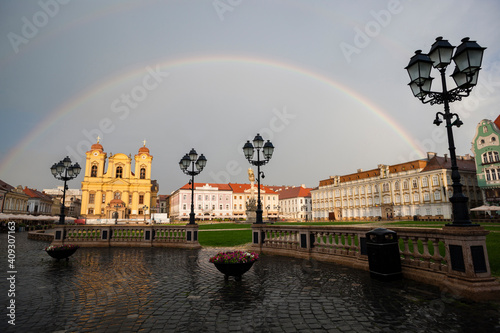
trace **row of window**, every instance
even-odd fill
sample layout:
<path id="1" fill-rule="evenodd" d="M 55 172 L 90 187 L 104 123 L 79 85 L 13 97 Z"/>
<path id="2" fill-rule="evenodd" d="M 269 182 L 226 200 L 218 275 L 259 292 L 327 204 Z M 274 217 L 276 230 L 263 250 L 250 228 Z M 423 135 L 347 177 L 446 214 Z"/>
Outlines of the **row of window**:
<path id="1" fill-rule="evenodd" d="M 121 166 L 117 166 L 116 169 L 115 178 L 123 178 L 123 167 Z M 98 168 L 97 165 L 92 165 L 91 170 L 91 177 L 97 177 L 97 172 Z M 146 177 L 146 168 L 141 168 L 140 171 L 140 179 L 145 179 Z"/>
<path id="2" fill-rule="evenodd" d="M 491 181 L 500 180 L 500 169 L 498 168 L 494 168 L 492 169 L 486 169 L 484 170 L 486 178 L 487 181 Z"/>
<path id="3" fill-rule="evenodd" d="M 482 154 L 482 160 L 483 164 L 490 163 L 500 162 L 499 153 L 496 151 L 489 151 Z"/>
<path id="4" fill-rule="evenodd" d="M 335 207 L 348 207 L 357 206 L 361 205 L 365 207 L 368 202 L 368 206 L 376 205 L 380 204 L 380 199 L 376 197 L 374 201 L 371 197 L 367 199 L 363 198 L 361 200 L 357 199 L 353 200 L 354 199 L 344 200 L 342 202 L 338 199 L 335 203 Z M 442 196 L 440 191 L 436 191 L 433 193 L 435 201 L 440 201 Z M 383 204 L 388 204 L 392 203 L 391 196 L 383 196 Z M 402 196 L 404 204 L 410 202 L 410 194 L 406 194 Z M 413 193 L 413 202 L 420 202 L 420 197 L 419 193 Z M 423 195 L 423 201 L 430 201 L 430 193 L 426 191 Z M 397 204 L 401 203 L 401 195 L 396 195 L 393 201 Z"/>
<path id="5" fill-rule="evenodd" d="M 95 202 L 95 193 L 89 193 L 89 204 L 94 204 Z M 117 191 L 117 192 L 114 193 L 114 199 L 122 200 L 121 199 L 121 193 Z M 139 194 L 139 204 L 144 204 L 144 196 L 143 194 Z M 104 192 L 102 195 L 102 199 L 101 203 L 105 203 L 106 201 L 106 195 Z M 132 197 L 133 196 L 129 195 L 129 204 L 132 204 Z"/>

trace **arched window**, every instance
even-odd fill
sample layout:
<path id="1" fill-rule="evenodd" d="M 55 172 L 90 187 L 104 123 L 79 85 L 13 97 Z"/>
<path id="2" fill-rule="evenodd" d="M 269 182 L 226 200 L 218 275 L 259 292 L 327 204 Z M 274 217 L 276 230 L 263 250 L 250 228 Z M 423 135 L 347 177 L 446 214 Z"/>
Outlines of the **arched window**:
<path id="1" fill-rule="evenodd" d="M 384 183 L 383 186 L 383 192 L 385 192 L 389 191 L 389 183 Z"/>
<path id="2" fill-rule="evenodd" d="M 122 178 L 123 174 L 123 168 L 120 166 L 119 165 L 116 169 L 116 178 Z"/>
<path id="3" fill-rule="evenodd" d="M 146 175 L 146 170 L 145 168 L 141 168 L 140 171 L 140 179 L 145 179 Z"/>
<path id="4" fill-rule="evenodd" d="M 403 189 L 408 190 L 408 181 L 405 180 L 403 183 Z"/>
<path id="5" fill-rule="evenodd" d="M 423 177 L 422 180 L 422 185 L 423 187 L 427 187 L 428 185 L 428 181 L 427 177 Z"/>
<path id="6" fill-rule="evenodd" d="M 394 184 L 394 188 L 395 190 L 399 190 L 400 188 L 399 180 L 398 182 L 397 180 Z"/>
<path id="7" fill-rule="evenodd" d="M 91 177 L 97 177 L 97 165 L 93 165 L 91 168 Z"/>

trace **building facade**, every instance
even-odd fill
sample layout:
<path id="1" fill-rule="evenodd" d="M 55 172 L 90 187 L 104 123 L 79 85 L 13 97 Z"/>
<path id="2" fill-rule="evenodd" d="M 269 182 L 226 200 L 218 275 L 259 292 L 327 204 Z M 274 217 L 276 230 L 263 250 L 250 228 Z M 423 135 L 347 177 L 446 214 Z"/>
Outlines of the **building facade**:
<path id="1" fill-rule="evenodd" d="M 133 157 L 120 153 L 108 156 L 104 151 L 98 140 L 86 154 L 86 161 L 84 179 L 81 184 L 82 193 L 81 216 L 91 219 L 146 219 L 150 217 L 151 206 L 155 208 L 158 190 L 158 185 L 156 181 L 151 179 L 151 170 L 153 157 L 144 142 L 144 146 L 139 148 L 138 153 Z"/>
<path id="2" fill-rule="evenodd" d="M 28 201 L 30 197 L 24 193 L 23 187 L 19 185 L 20 186 L 15 187 L 0 180 L 0 186 L 4 192 L 2 201 L 1 212 L 7 214 L 26 214 L 28 211 Z"/>
<path id="3" fill-rule="evenodd" d="M 232 212 L 235 219 L 246 219 L 247 217 L 246 213 L 247 205 L 253 197 L 257 201 L 258 189 L 253 183 L 249 184 L 228 183 L 232 190 L 233 198 L 233 208 Z M 272 220 L 276 220 L 279 212 L 278 210 L 279 204 L 279 195 L 269 187 L 261 185 L 260 192 L 263 219 Z"/>
<path id="4" fill-rule="evenodd" d="M 27 213 L 35 215 L 52 215 L 52 207 L 54 203 L 53 198 L 49 195 L 43 192 L 38 191 L 35 189 L 31 189 L 26 186 L 23 190 L 25 194 L 29 196 L 27 204 Z"/>
<path id="5" fill-rule="evenodd" d="M 301 221 L 312 221 L 312 211 L 311 188 L 306 188 L 304 184 L 299 187 L 291 186 L 277 189 L 276 191 L 279 196 L 279 214 L 280 218 Z"/>
<path id="6" fill-rule="evenodd" d="M 491 205 L 500 206 L 500 128 L 500 116 L 494 121 L 484 119 L 477 125 L 475 134 L 472 143 L 472 151 L 475 157 L 476 169 L 478 186 L 480 187 L 484 204 Z"/>
<path id="7" fill-rule="evenodd" d="M 319 187 L 311 191 L 313 216 L 313 220 L 339 220 L 344 221 L 390 219 L 452 219 L 452 208 L 449 199 L 453 193 L 451 175 L 451 160 L 446 156 L 440 157 L 433 153 L 428 153 L 426 159 L 412 161 L 395 165 L 378 165 L 378 168 L 366 171 L 360 169 L 355 173 L 342 176 L 334 176 L 319 182 Z M 482 204 L 481 192 L 478 186 L 474 159 L 470 155 L 456 157 L 463 187 L 463 194 L 469 198 L 469 208 Z"/>
<path id="8" fill-rule="evenodd" d="M 230 186 L 225 184 L 194 183 L 194 210 L 196 219 L 232 219 L 232 191 Z M 189 220 L 191 209 L 191 185 L 187 184 L 175 191 L 170 196 L 170 218 L 176 220 Z"/>
<path id="9" fill-rule="evenodd" d="M 81 203 L 82 193 L 80 189 L 66 189 L 64 202 L 65 206 L 65 215 L 68 216 L 77 218 L 80 216 L 81 208 Z M 44 189 L 43 192 L 49 195 L 58 200 L 58 207 L 53 210 L 57 211 L 56 215 L 60 214 L 60 205 L 62 204 L 64 191 L 63 186 L 59 186 L 56 188 L 48 189 Z"/>
<path id="10" fill-rule="evenodd" d="M 201 183 L 195 183 L 194 200 L 194 208 L 196 219 L 205 219 L 209 220 L 216 219 L 246 219 L 246 206 L 251 198 L 257 198 L 257 189 L 250 184 L 245 184 L 231 183 L 227 184 Z M 169 199 L 170 217 L 175 220 L 188 220 L 191 209 L 191 185 L 187 184 L 182 187 L 171 194 Z M 274 219 L 278 216 L 279 195 L 266 186 L 261 186 L 261 197 L 263 213 L 263 217 L 269 219 Z"/>

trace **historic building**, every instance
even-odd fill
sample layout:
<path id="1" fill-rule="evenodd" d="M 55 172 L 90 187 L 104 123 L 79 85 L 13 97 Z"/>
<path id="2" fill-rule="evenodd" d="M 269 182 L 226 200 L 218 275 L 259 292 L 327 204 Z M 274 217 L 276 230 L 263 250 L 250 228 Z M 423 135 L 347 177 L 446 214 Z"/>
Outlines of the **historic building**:
<path id="1" fill-rule="evenodd" d="M 256 201 L 257 199 L 258 188 L 254 184 L 252 180 L 250 184 L 229 183 L 233 193 L 233 216 L 237 219 L 246 219 L 247 217 L 246 213 L 247 205 L 253 197 Z M 260 192 L 263 219 L 276 220 L 278 215 L 279 195 L 276 193 L 269 187 L 261 185 Z"/>
<path id="2" fill-rule="evenodd" d="M 52 207 L 54 203 L 53 198 L 49 195 L 43 192 L 41 192 L 35 189 L 31 189 L 26 186 L 23 190 L 25 194 L 29 196 L 27 204 L 27 209 L 28 213 L 35 215 L 52 215 Z"/>
<path id="3" fill-rule="evenodd" d="M 477 125 L 475 134 L 472 143 L 472 151 L 475 157 L 477 181 L 482 193 L 483 200 L 488 205 L 500 205 L 500 141 L 500 116 L 494 121 L 484 119 Z"/>
<path id="4" fill-rule="evenodd" d="M 81 212 L 81 203 L 82 193 L 80 189 L 66 189 L 64 202 L 65 206 L 65 212 L 66 216 L 78 218 Z M 60 206 L 62 203 L 63 195 L 64 191 L 63 186 L 59 186 L 56 188 L 48 189 L 44 189 L 43 192 L 51 196 L 57 200 L 58 204 L 57 208 L 52 211 L 57 213 L 52 215 L 60 215 Z"/>
<path id="5" fill-rule="evenodd" d="M 312 211 L 311 188 L 306 188 L 304 184 L 299 187 L 289 186 L 275 190 L 279 196 L 279 213 L 280 217 L 288 219 L 307 221 L 312 220 Z"/>
<path id="6" fill-rule="evenodd" d="M 28 211 L 28 201 L 30 197 L 24 193 L 22 186 L 15 187 L 0 180 L 0 187 L 2 190 L 3 195 L 2 201 L 1 212 L 7 214 L 26 214 Z"/>
<path id="7" fill-rule="evenodd" d="M 333 176 L 328 179 L 321 180 L 317 189 L 311 191 L 313 216 L 313 220 L 344 220 L 411 219 L 415 217 L 419 219 L 451 219 L 452 209 L 449 199 L 452 195 L 451 162 L 447 156 L 441 157 L 433 153 L 428 153 L 427 158 L 394 165 L 378 165 L 378 168 L 366 171 L 360 169 L 355 173 L 342 176 Z M 469 207 L 475 207 L 482 204 L 481 192 L 478 186 L 474 159 L 469 155 L 456 157 L 463 187 L 463 192 L 469 199 Z"/>
<path id="8" fill-rule="evenodd" d="M 232 218 L 232 191 L 230 186 L 225 184 L 194 183 L 194 210 L 196 219 L 228 219 Z M 191 185 L 187 184 L 175 191 L 170 196 L 170 218 L 176 220 L 189 220 L 191 209 Z"/>
<path id="9" fill-rule="evenodd" d="M 233 183 L 225 184 L 203 183 L 195 183 L 194 198 L 194 208 L 196 219 L 246 219 L 246 206 L 250 199 L 257 197 L 257 188 L 251 184 L 243 184 Z M 170 217 L 175 220 L 188 220 L 191 209 L 191 185 L 187 184 L 172 193 L 169 198 Z M 278 194 L 273 191 L 269 188 L 261 185 L 261 196 L 263 215 L 264 218 L 275 219 L 278 213 L 278 207 L 279 201 Z"/>
<path id="10" fill-rule="evenodd" d="M 86 154 L 86 161 L 84 179 L 81 184 L 82 194 L 81 215 L 89 219 L 146 219 L 150 217 L 150 208 L 156 206 L 158 187 L 156 180 L 151 180 L 151 170 L 153 157 L 144 142 L 144 146 L 139 148 L 138 153 L 133 157 L 120 153 L 108 156 L 104 151 L 98 139 L 97 143 L 92 145 L 90 150 Z"/>

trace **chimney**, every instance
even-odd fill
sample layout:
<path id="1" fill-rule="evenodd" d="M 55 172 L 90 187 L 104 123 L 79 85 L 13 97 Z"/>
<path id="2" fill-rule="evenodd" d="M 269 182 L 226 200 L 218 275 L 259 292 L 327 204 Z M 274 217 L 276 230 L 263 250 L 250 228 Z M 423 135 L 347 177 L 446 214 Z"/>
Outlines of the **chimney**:
<path id="1" fill-rule="evenodd" d="M 357 169 L 357 173 L 359 173 L 363 172 L 363 169 Z"/>
<path id="2" fill-rule="evenodd" d="M 427 159 L 429 160 L 437 155 L 435 152 L 427 152 Z"/>
<path id="3" fill-rule="evenodd" d="M 447 162 L 448 160 L 448 155 L 446 154 L 444 154 L 444 161 Z"/>
<path id="4" fill-rule="evenodd" d="M 302 189 L 303 188 L 306 188 L 305 184 L 301 184 Z"/>

